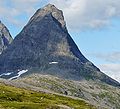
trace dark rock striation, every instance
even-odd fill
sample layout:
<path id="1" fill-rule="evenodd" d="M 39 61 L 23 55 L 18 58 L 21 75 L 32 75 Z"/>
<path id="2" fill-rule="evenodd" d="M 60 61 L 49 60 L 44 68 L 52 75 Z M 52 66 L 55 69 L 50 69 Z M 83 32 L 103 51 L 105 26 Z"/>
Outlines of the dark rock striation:
<path id="1" fill-rule="evenodd" d="M 0 54 L 5 50 L 12 41 L 13 40 L 6 26 L 0 21 Z"/>
<path id="2" fill-rule="evenodd" d="M 56 8 L 54 5 L 48 4 L 48 5 L 41 9 L 37 10 L 37 12 L 33 15 L 28 23 L 23 29 L 15 38 L 13 42 L 3 54 L 1 55 L 0 60 L 0 73 L 7 72 L 15 71 L 24 69 L 28 69 L 30 73 L 31 72 L 36 73 L 49 74 L 64 78 L 76 80 L 86 79 L 90 79 L 102 81 L 115 86 L 119 86 L 120 84 L 114 80 L 104 74 L 95 66 L 88 60 L 81 53 L 71 37 L 68 32 L 64 19 L 62 11 Z"/>

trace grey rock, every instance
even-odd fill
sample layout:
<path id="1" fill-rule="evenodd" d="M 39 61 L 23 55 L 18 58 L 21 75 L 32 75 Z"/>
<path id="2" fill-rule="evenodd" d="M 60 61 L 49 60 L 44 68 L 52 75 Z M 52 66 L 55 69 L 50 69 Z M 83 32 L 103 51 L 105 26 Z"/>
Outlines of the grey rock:
<path id="1" fill-rule="evenodd" d="M 115 86 L 119 86 L 120 84 L 114 80 L 104 74 L 94 65 L 88 60 L 84 57 L 71 37 L 68 32 L 66 26 L 63 15 L 62 11 L 58 9 L 53 5 L 49 4 L 43 8 L 38 10 L 31 18 L 27 25 L 25 26 L 21 32 L 17 35 L 12 43 L 8 48 L 0 57 L 0 73 L 7 72 L 15 72 L 19 69 L 20 70 L 27 69 L 30 71 L 27 73 L 34 73 L 49 74 L 57 76 L 63 78 L 75 80 L 91 79 L 97 81 L 102 81 Z"/>
<path id="2" fill-rule="evenodd" d="M 0 54 L 7 48 L 12 41 L 13 40 L 9 32 L 9 31 L 5 25 L 0 21 Z"/>

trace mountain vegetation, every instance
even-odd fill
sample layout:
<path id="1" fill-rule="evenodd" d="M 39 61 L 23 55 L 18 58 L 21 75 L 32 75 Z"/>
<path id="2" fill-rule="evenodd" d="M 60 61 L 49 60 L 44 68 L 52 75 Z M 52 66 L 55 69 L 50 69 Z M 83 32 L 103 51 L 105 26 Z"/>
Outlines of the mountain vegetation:
<path id="1" fill-rule="evenodd" d="M 68 97 L 58 95 L 54 94 L 50 94 L 42 92 L 36 92 L 23 89 L 10 86 L 6 85 L 2 83 L 0 83 L 0 109 L 95 109 L 97 108 L 89 104 L 83 100 L 75 99 Z"/>

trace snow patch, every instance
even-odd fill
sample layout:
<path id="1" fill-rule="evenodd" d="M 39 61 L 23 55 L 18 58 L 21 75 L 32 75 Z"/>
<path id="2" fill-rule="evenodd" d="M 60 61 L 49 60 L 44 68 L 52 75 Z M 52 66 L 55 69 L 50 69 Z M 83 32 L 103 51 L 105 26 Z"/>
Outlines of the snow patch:
<path id="1" fill-rule="evenodd" d="M 11 75 L 12 73 L 13 72 L 4 74 L 5 75 Z"/>
<path id="2" fill-rule="evenodd" d="M 0 77 L 4 75 L 7 76 L 11 75 L 13 72 L 7 72 L 9 73 L 4 73 L 0 75 Z"/>
<path id="3" fill-rule="evenodd" d="M 19 71 L 17 76 L 15 76 L 9 79 L 10 80 L 20 77 L 20 76 L 28 71 L 29 70 L 21 70 L 23 71 Z"/>
<path id="4" fill-rule="evenodd" d="M 58 64 L 58 62 L 49 62 L 49 64 Z"/>

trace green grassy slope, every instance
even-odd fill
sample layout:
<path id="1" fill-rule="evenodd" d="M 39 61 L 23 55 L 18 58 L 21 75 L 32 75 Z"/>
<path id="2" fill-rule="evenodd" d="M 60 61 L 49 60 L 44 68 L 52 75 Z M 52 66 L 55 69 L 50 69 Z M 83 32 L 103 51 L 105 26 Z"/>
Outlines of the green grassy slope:
<path id="1" fill-rule="evenodd" d="M 78 81 L 74 81 L 60 78 L 49 75 L 48 75 L 33 74 L 26 77 L 11 81 L 13 86 L 22 87 L 23 87 L 30 90 L 40 91 L 41 90 L 46 91 L 46 90 L 50 92 L 55 93 L 63 94 L 69 96 L 78 97 L 76 98 L 81 98 L 90 102 L 90 104 L 92 104 L 98 107 L 101 107 L 101 109 L 105 108 L 112 109 L 120 109 L 120 89 L 109 85 L 98 81 L 99 82 L 91 81 L 93 80 L 86 81 L 88 80 Z"/>
<path id="2" fill-rule="evenodd" d="M 78 100 L 67 97 L 59 96 L 60 95 L 49 94 L 41 92 L 35 92 L 27 90 L 14 87 L 5 85 L 2 83 L 0 83 L 0 109 L 96 109 L 95 107 L 89 104 L 82 100 Z"/>

